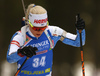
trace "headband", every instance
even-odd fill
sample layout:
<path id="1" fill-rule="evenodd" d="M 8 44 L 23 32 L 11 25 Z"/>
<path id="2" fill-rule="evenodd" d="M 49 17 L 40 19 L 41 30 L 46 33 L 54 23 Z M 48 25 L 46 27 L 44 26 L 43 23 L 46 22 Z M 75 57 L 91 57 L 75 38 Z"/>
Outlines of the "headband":
<path id="1" fill-rule="evenodd" d="M 32 25 L 30 26 L 34 25 L 32 26 L 41 27 L 48 25 L 47 24 L 47 13 L 43 14 L 35 14 L 29 13 L 29 21 L 30 21 Z"/>

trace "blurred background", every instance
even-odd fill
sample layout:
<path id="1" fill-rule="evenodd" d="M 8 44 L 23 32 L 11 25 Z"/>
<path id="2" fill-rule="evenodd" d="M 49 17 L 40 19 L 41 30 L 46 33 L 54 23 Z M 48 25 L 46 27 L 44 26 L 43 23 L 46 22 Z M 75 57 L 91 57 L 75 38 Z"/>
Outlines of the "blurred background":
<path id="1" fill-rule="evenodd" d="M 40 5 L 44 7 L 48 12 L 48 18 L 50 25 L 53 25 L 58 26 L 71 33 L 76 34 L 75 21 L 76 21 L 75 18 L 76 14 L 80 13 L 80 16 L 85 20 L 86 26 L 86 43 L 84 47 L 83 46 L 84 52 L 85 70 L 86 76 L 100 76 L 100 36 L 100 0 L 61 0 L 24 0 L 26 9 L 28 5 L 32 3 L 35 3 L 36 5 Z M 12 64 L 8 63 L 6 59 L 6 55 L 9 44 L 12 36 L 16 31 L 20 30 L 21 26 L 21 23 L 22 17 L 25 17 L 22 5 L 21 0 L 0 0 L 0 10 L 1 8 L 0 17 L 0 36 L 1 34 L 0 41 L 0 76 L 13 76 L 16 71 L 17 67 L 16 63 Z M 80 48 L 73 47 L 68 45 L 66 45 L 59 41 L 54 50 L 54 54 L 53 69 L 53 76 L 82 76 L 81 60 L 80 49 Z"/>

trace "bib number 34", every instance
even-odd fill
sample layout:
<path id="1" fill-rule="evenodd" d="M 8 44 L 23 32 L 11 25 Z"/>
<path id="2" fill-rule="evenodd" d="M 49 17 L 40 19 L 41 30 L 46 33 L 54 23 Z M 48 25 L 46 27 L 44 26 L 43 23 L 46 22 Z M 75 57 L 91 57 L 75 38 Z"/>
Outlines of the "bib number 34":
<path id="1" fill-rule="evenodd" d="M 32 63 L 33 67 L 35 67 L 36 68 L 40 66 L 42 67 L 46 65 L 46 60 L 45 62 L 46 56 L 42 56 L 41 58 L 34 58 L 33 61 L 33 65 Z"/>

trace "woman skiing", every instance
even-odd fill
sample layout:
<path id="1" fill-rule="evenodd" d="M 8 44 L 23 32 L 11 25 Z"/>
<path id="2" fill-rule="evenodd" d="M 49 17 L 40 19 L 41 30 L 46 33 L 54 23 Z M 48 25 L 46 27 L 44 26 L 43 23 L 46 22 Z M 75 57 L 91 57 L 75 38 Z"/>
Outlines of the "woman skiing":
<path id="1" fill-rule="evenodd" d="M 48 23 L 48 18 L 46 9 L 45 9 L 41 6 L 33 4 L 30 4 L 27 9 L 25 17 L 26 22 L 27 20 L 27 25 L 23 26 L 21 29 L 21 31 L 17 31 L 13 36 L 10 43 L 7 53 L 7 61 L 10 63 L 16 63 L 17 61 L 18 69 L 19 69 L 27 57 L 28 59 L 23 66 L 17 76 L 51 76 L 52 72 L 53 54 L 53 49 L 55 46 L 58 40 L 62 41 L 65 44 L 77 47 L 80 47 L 79 34 L 79 30 L 82 30 L 82 40 L 83 46 L 85 43 L 85 22 L 80 18 L 77 22 L 77 24 L 75 24 L 77 29 L 77 35 L 72 34 L 68 32 L 67 32 L 61 28 L 56 26 L 50 26 Z"/>

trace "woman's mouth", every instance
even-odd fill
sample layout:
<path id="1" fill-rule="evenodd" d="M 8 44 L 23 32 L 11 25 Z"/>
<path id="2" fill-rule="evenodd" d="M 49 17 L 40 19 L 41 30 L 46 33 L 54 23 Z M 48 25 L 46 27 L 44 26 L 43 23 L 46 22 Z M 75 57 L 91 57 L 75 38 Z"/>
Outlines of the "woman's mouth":
<path id="1" fill-rule="evenodd" d="M 37 34 L 35 35 L 40 36 L 42 34 Z"/>

